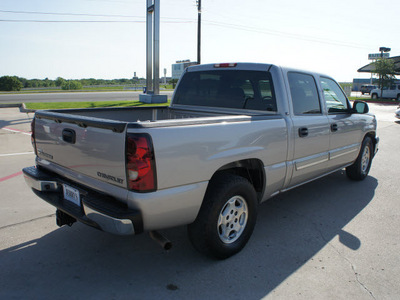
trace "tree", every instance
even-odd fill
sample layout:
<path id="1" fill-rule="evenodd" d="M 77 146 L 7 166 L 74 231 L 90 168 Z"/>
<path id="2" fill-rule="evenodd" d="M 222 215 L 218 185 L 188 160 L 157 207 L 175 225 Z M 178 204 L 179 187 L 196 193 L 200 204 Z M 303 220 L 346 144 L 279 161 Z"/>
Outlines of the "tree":
<path id="1" fill-rule="evenodd" d="M 23 86 L 23 85 L 16 77 L 8 76 L 4 76 L 0 78 L 0 90 L 3 91 L 20 91 Z"/>
<path id="2" fill-rule="evenodd" d="M 172 84 L 173 88 L 174 90 L 175 88 L 175 87 L 178 81 L 178 79 L 172 79 L 168 82 L 171 84 Z"/>
<path id="3" fill-rule="evenodd" d="M 82 85 L 79 81 L 73 80 L 71 81 L 66 81 L 61 85 L 62 90 L 75 90 L 82 89 Z"/>
<path id="4" fill-rule="evenodd" d="M 61 87 L 66 81 L 65 79 L 61 77 L 57 77 L 55 81 L 55 83 L 57 87 Z"/>
<path id="5" fill-rule="evenodd" d="M 395 75 L 395 68 L 393 60 L 388 59 L 384 58 L 380 58 L 375 62 L 375 66 L 374 73 L 378 75 L 379 77 L 379 87 L 381 90 L 381 98 L 382 96 L 382 90 L 383 88 L 391 85 L 396 78 Z"/>

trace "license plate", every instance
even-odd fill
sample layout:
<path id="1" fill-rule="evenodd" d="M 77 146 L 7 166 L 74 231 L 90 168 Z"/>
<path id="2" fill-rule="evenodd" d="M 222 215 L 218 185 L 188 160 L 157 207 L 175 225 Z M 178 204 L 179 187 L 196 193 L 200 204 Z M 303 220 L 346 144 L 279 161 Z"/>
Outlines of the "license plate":
<path id="1" fill-rule="evenodd" d="M 78 190 L 69 186 L 64 184 L 63 186 L 64 198 L 64 199 L 69 201 L 73 203 L 78 206 L 81 206 L 80 201 L 80 194 Z"/>

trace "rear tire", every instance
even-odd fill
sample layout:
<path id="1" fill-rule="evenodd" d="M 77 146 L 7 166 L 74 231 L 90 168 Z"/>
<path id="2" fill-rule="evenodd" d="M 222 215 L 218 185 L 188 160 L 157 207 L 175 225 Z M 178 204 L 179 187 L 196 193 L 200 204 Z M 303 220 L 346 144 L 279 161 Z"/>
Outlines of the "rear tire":
<path id="1" fill-rule="evenodd" d="M 362 143 L 361 149 L 359 154 L 355 162 L 350 166 L 346 168 L 346 173 L 349 178 L 353 180 L 361 181 L 367 177 L 370 169 L 373 157 L 373 150 L 374 148 L 370 137 L 365 137 Z"/>
<path id="2" fill-rule="evenodd" d="M 251 183 L 245 178 L 235 175 L 227 173 L 223 173 L 215 176 L 211 181 L 199 213 L 195 221 L 188 226 L 188 235 L 191 242 L 195 249 L 204 254 L 220 259 L 225 259 L 241 251 L 248 241 L 253 231 L 256 222 L 258 201 L 257 200 L 257 195 Z"/>

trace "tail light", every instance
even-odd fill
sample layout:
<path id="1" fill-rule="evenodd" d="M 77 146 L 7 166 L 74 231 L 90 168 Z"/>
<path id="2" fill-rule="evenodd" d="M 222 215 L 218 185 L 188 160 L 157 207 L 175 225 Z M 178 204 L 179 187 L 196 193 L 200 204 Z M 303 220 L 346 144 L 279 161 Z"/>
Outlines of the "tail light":
<path id="1" fill-rule="evenodd" d="M 34 149 L 36 156 L 37 154 L 37 152 L 35 138 L 35 116 L 32 120 L 31 125 L 31 142 L 32 146 Z"/>
<path id="2" fill-rule="evenodd" d="M 156 190 L 156 180 L 155 161 L 153 148 L 151 139 L 148 134 L 127 134 L 126 159 L 126 171 L 127 175 L 128 189 L 138 192 L 150 192 Z"/>

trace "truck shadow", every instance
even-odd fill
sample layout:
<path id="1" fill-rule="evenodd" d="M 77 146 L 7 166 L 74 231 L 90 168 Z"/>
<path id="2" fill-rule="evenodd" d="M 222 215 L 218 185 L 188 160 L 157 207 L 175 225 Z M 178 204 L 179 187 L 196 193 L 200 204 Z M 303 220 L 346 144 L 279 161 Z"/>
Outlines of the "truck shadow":
<path id="1" fill-rule="evenodd" d="M 0 283 L 0 296 L 17 297 L 33 295 L 44 295 L 61 298 L 124 298 L 145 299 L 151 298 L 166 299 L 186 298 L 195 299 L 231 297 L 237 299 L 259 299 L 267 295 L 307 262 L 314 259 L 318 252 L 338 236 L 341 243 L 353 251 L 363 248 L 363 241 L 357 237 L 357 232 L 350 233 L 343 229 L 348 224 L 370 203 L 374 196 L 378 181 L 372 176 L 361 182 L 349 181 L 341 171 L 278 196 L 260 206 L 258 220 L 253 236 L 243 251 L 235 256 L 223 261 L 218 261 L 204 257 L 193 250 L 186 236 L 186 229 L 182 227 L 163 231 L 173 243 L 173 249 L 166 253 L 145 234 L 134 237 L 117 237 L 77 224 L 71 228 L 65 227 L 54 230 L 39 239 L 26 242 L 0 251 L 0 263 L 3 267 Z M 323 262 L 316 262 L 316 268 L 324 268 Z"/>
<path id="2" fill-rule="evenodd" d="M 9 120 L 0 120 L 0 129 L 6 127 L 18 125 L 29 125 L 29 129 L 32 121 L 32 118 L 28 118 L 30 117 L 28 115 L 27 117 L 23 119 Z"/>

